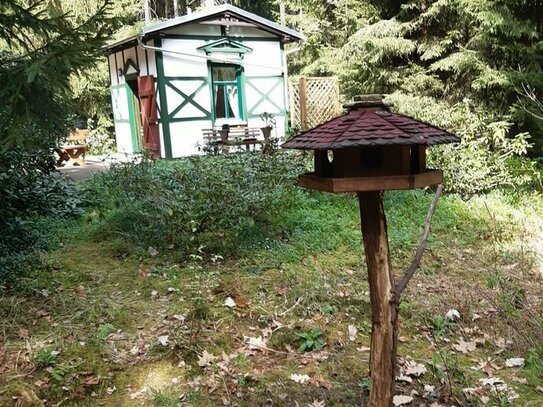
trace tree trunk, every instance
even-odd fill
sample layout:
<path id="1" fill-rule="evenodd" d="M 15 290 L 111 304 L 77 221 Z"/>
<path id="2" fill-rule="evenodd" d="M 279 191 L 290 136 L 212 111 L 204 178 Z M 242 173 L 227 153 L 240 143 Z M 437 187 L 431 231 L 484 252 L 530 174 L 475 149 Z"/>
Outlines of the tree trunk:
<path id="1" fill-rule="evenodd" d="M 145 24 L 148 25 L 150 24 L 151 17 L 150 16 L 150 9 L 149 0 L 144 0 L 144 12 Z"/>
<path id="2" fill-rule="evenodd" d="M 386 220 L 383 204 L 382 192 L 358 192 L 360 208 L 361 226 L 365 250 L 365 256 L 367 265 L 372 315 L 372 329 L 370 359 L 370 370 L 371 386 L 369 406 L 374 407 L 392 407 L 395 388 L 397 341 L 398 333 L 398 309 L 394 291 L 394 280 L 390 262 L 388 243 Z"/>
<path id="3" fill-rule="evenodd" d="M 174 17 L 176 18 L 179 17 L 179 7 L 178 0 L 173 0 Z"/>

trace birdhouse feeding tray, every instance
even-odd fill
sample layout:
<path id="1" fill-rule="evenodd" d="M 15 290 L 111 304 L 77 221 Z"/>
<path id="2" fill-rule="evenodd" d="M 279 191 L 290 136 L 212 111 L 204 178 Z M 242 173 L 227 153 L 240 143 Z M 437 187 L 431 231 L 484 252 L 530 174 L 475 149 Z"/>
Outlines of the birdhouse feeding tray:
<path id="1" fill-rule="evenodd" d="M 305 188 L 331 192 L 348 192 L 375 191 L 422 188 L 427 186 L 441 183 L 443 176 L 441 170 L 426 169 L 426 148 L 433 145 L 460 141 L 458 137 L 434 126 L 391 111 L 388 104 L 381 95 L 366 95 L 357 97 L 354 102 L 346 105 L 346 113 L 297 136 L 282 145 L 282 147 L 314 151 L 314 173 L 299 175 L 299 185 Z"/>

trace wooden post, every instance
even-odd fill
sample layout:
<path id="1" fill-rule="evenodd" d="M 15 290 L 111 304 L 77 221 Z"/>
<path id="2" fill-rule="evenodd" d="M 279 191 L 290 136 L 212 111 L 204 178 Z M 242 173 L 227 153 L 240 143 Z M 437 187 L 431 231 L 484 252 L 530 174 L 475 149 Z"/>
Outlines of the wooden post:
<path id="1" fill-rule="evenodd" d="M 386 221 L 381 191 L 358 192 L 361 221 L 361 228 L 363 237 L 368 274 L 372 315 L 372 329 L 370 359 L 370 370 L 371 386 L 369 406 L 374 407 L 388 407 L 392 406 L 395 389 L 396 361 L 398 326 L 398 302 L 396 301 L 394 280 L 390 262 Z"/>
<path id="2" fill-rule="evenodd" d="M 306 82 L 306 78 L 303 76 L 299 78 L 299 93 L 300 117 L 301 129 L 302 131 L 307 130 L 307 101 Z"/>

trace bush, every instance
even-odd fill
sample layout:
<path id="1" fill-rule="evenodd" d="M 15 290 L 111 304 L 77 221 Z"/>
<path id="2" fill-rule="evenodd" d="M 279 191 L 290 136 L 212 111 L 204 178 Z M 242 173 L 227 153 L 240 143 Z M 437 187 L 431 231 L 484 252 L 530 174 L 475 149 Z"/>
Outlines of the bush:
<path id="1" fill-rule="evenodd" d="M 109 173 L 99 175 L 89 182 L 84 197 L 86 204 L 99 220 L 98 230 L 100 234 L 111 234 L 123 237 L 137 243 L 164 249 L 172 245 L 181 250 L 181 255 L 211 253 L 231 254 L 237 252 L 240 237 L 256 225 L 264 227 L 275 216 L 289 206 L 296 195 L 295 177 L 301 170 L 302 162 L 287 154 L 276 154 L 265 157 L 258 153 L 250 154 L 245 153 L 218 157 L 192 157 L 172 162 L 163 161 L 155 163 L 145 160 L 141 163 L 126 163 L 114 165 Z"/>
<path id="2" fill-rule="evenodd" d="M 444 170 L 446 189 L 457 192 L 464 196 L 469 196 L 501 187 L 519 187 L 532 183 L 537 176 L 533 163 L 524 158 L 530 146 L 528 133 L 513 134 L 511 130 L 512 124 L 502 118 L 495 118 L 472 107 L 469 100 L 453 105 L 438 101 L 430 97 L 418 97 L 395 93 L 390 96 L 398 111 L 431 123 L 458 135 L 462 140 L 460 144 L 431 147 L 428 159 L 429 165 Z"/>
<path id="3" fill-rule="evenodd" d="M 80 212 L 78 207 L 79 201 L 73 183 L 51 172 L 50 158 L 41 153 L 28 153 L 16 148 L 12 148 L 0 154 L 0 217 L 0 286 L 12 282 L 22 273 L 30 268 L 35 262 L 34 255 L 37 250 L 46 249 L 49 245 L 52 233 L 63 219 Z"/>
<path id="4" fill-rule="evenodd" d="M 89 130 L 89 134 L 87 142 L 87 153 L 91 155 L 101 155 L 111 153 L 116 151 L 115 140 L 105 126 L 101 126 L 95 127 L 93 120 L 89 119 L 87 126 Z"/>

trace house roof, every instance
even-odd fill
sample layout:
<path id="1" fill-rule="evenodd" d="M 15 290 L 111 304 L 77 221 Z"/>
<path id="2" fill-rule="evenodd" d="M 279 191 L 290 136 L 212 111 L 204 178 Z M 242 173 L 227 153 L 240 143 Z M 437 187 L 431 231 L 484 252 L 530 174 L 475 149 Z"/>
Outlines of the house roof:
<path id="1" fill-rule="evenodd" d="M 139 35 L 134 36 L 112 43 L 104 48 L 110 52 L 131 46 L 137 43 L 137 39 L 140 35 L 144 39 L 153 38 L 162 31 L 191 23 L 196 23 L 220 16 L 226 15 L 231 16 L 243 21 L 254 24 L 264 30 L 281 37 L 283 42 L 291 42 L 303 39 L 303 35 L 294 30 L 229 4 L 224 4 L 219 6 L 213 7 L 145 27 L 144 27 Z"/>
<path id="2" fill-rule="evenodd" d="M 344 114 L 303 133 L 284 143 L 281 147 L 288 148 L 314 150 L 330 150 L 354 147 L 390 145 L 424 145 L 428 146 L 445 143 L 459 142 L 460 138 L 444 130 L 427 123 L 415 119 L 411 117 L 390 111 L 382 99 L 378 100 L 377 95 L 372 95 L 368 99 L 356 101 L 347 106 L 349 110 Z"/>

